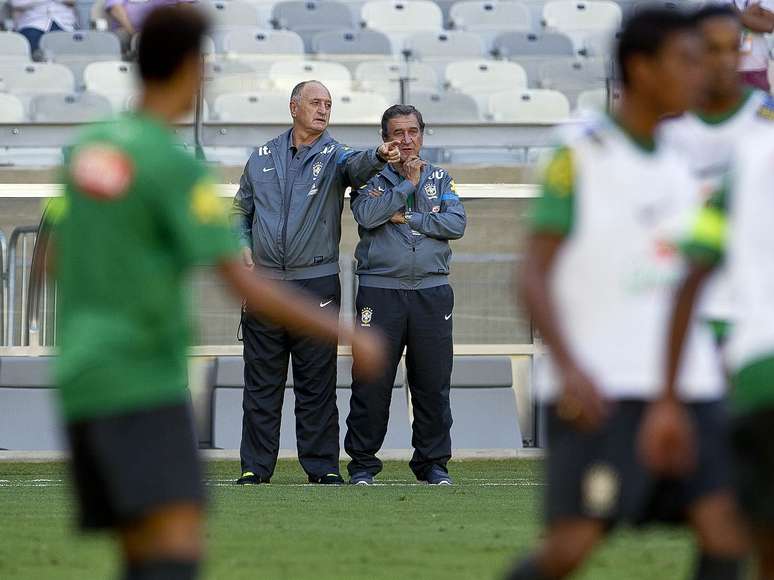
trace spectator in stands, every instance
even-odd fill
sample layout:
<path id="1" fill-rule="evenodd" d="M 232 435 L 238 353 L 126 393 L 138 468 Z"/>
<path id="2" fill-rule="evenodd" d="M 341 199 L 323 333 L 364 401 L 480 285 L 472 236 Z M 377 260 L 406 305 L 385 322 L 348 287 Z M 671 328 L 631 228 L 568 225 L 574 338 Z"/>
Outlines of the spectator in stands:
<path id="1" fill-rule="evenodd" d="M 386 162 L 399 162 L 398 143 L 383 143 L 377 148 L 358 152 L 334 140 L 327 131 L 332 103 L 330 91 L 318 80 L 298 83 L 291 93 L 289 107 L 293 122 L 292 128 L 254 150 L 247 163 L 234 200 L 233 213 L 243 247 L 245 266 L 260 266 L 261 275 L 278 280 L 289 289 L 299 289 L 319 300 L 319 308 L 338 316 L 341 290 L 339 276 L 339 245 L 341 234 L 341 215 L 346 187 L 357 190 L 382 169 Z M 300 336 L 276 325 L 244 313 L 242 317 L 245 371 L 244 409 L 241 448 L 242 474 L 236 483 L 247 485 L 268 483 L 273 474 L 278 456 L 281 414 L 290 356 L 293 364 L 297 445 L 299 460 L 311 484 L 344 484 L 339 471 L 339 435 L 336 399 L 337 346 Z"/>
<path id="2" fill-rule="evenodd" d="M 48 31 L 73 31 L 76 25 L 75 0 L 10 0 L 15 29 L 28 39 L 33 54 L 38 50 L 41 37 Z"/>
<path id="3" fill-rule="evenodd" d="M 727 0 L 738 12 L 743 28 L 740 44 L 742 55 L 740 70 L 745 84 L 770 92 L 771 88 L 768 73 L 770 61 L 770 50 L 767 40 L 764 35 L 774 32 L 774 0 Z"/>
<path id="4" fill-rule="evenodd" d="M 399 140 L 401 157 L 400 162 L 392 163 L 360 189 L 351 193 L 351 208 L 359 227 L 360 241 L 355 252 L 359 282 L 356 303 L 360 327 L 380 329 L 387 339 L 388 364 L 383 375 L 375 381 L 367 381 L 353 368 L 352 394 L 345 448 L 352 460 L 347 467 L 354 485 L 370 485 L 383 466 L 377 455 L 387 431 L 391 394 L 397 369 L 405 347 L 407 372 L 414 412 L 412 445 L 416 448 L 410 465 L 417 479 L 435 485 L 452 484 L 446 465 L 451 456 L 451 430 L 450 386 L 453 357 L 452 316 L 454 297 L 448 278 L 451 255 L 449 241 L 462 238 L 466 227 L 466 212 L 455 190 L 455 184 L 448 172 L 420 158 L 425 125 L 421 113 L 411 105 L 394 105 L 384 112 L 381 125 L 383 141 Z"/>
<path id="5" fill-rule="evenodd" d="M 192 0 L 148 0 L 140 2 L 129 0 L 106 0 L 104 6 L 109 18 L 110 29 L 120 37 L 125 46 L 128 46 L 129 42 L 133 36 L 139 32 L 145 19 L 150 13 L 154 9 L 160 6 L 173 5 Z"/>

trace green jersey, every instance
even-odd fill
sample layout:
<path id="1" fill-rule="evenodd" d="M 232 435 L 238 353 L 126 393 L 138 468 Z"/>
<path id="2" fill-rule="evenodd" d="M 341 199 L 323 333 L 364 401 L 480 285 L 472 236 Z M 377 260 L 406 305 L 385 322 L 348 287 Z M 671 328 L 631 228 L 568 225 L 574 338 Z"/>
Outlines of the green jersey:
<path id="1" fill-rule="evenodd" d="M 54 261 L 58 280 L 58 341 L 60 349 L 56 372 L 65 418 L 70 421 L 133 411 L 184 401 L 187 395 L 187 352 L 190 330 L 186 276 L 191 266 L 237 256 L 238 244 L 228 225 L 227 217 L 204 166 L 184 152 L 166 127 L 143 115 L 128 115 L 88 128 L 67 154 L 64 173 L 65 195 L 51 220 L 56 224 Z"/>

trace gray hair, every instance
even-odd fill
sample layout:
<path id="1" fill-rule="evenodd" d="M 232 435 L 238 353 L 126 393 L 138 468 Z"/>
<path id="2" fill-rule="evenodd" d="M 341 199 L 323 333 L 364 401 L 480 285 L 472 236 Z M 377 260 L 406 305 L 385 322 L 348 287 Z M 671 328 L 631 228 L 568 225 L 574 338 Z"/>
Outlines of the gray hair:
<path id="1" fill-rule="evenodd" d="M 309 84 L 317 84 L 323 87 L 330 94 L 330 92 L 325 85 L 321 82 L 317 80 L 306 80 L 308 81 L 303 81 L 297 84 L 292 90 L 290 98 L 291 101 L 299 102 L 301 98 L 301 93 L 305 86 Z"/>

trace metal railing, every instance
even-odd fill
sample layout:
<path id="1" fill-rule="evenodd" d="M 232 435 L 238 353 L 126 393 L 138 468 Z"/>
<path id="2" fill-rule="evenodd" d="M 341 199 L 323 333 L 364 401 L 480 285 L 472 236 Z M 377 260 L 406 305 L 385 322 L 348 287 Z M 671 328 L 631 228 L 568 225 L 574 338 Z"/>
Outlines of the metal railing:
<path id="1" fill-rule="evenodd" d="M 8 261 L 6 266 L 7 290 L 7 302 L 5 332 L 5 346 L 15 346 L 16 329 L 17 313 L 16 307 L 17 297 L 17 256 L 21 254 L 21 283 L 20 292 L 21 304 L 20 313 L 26 313 L 29 299 L 29 283 L 31 272 L 29 268 L 34 250 L 35 241 L 39 230 L 39 226 L 19 226 L 14 229 L 8 243 Z M 25 336 L 24 324 L 20 323 L 20 334 Z"/>
<path id="2" fill-rule="evenodd" d="M 47 260 L 51 228 L 44 209 L 33 250 L 27 293 L 26 309 L 23 310 L 24 314 L 21 342 L 22 346 L 36 346 L 52 345 L 54 341 L 53 332 L 49 333 L 49 327 L 47 314 L 49 310 L 49 297 L 53 293 L 52 326 L 55 331 L 55 318 L 56 286 L 52 290 L 48 280 Z"/>

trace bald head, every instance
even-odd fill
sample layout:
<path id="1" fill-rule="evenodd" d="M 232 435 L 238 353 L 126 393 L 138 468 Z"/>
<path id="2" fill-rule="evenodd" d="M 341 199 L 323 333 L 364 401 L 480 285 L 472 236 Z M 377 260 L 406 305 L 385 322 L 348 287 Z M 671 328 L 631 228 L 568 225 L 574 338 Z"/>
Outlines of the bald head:
<path id="1" fill-rule="evenodd" d="M 332 103 L 330 92 L 320 81 L 310 80 L 298 84 L 292 91 L 290 101 L 290 110 L 293 121 L 294 134 L 297 136 L 302 134 L 312 139 L 317 137 L 326 130 L 329 122 Z"/>

